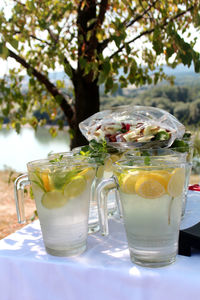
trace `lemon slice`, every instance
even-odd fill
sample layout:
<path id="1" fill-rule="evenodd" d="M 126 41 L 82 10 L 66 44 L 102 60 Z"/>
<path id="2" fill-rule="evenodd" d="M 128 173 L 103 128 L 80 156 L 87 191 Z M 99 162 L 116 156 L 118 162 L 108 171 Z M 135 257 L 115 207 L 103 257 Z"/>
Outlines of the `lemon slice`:
<path id="1" fill-rule="evenodd" d="M 168 194 L 172 197 L 177 197 L 181 195 L 183 191 L 184 187 L 185 179 L 185 174 L 184 169 L 180 168 L 175 168 L 172 173 L 167 186 L 167 190 Z"/>
<path id="2" fill-rule="evenodd" d="M 139 177 L 136 182 L 135 185 L 135 190 L 138 195 L 144 198 L 151 199 L 153 199 L 158 198 L 162 196 L 166 193 L 167 181 L 164 176 L 161 175 L 157 173 L 149 173 L 151 174 L 146 174 Z"/>
<path id="3" fill-rule="evenodd" d="M 140 175 L 141 177 L 141 173 L 137 171 L 126 174 L 122 174 L 119 179 L 119 182 L 121 190 L 124 193 L 131 194 L 135 193 L 135 185 L 137 180 Z"/>
<path id="4" fill-rule="evenodd" d="M 85 169 L 78 174 L 80 176 L 85 176 L 86 180 L 90 180 L 90 179 L 94 178 L 95 174 L 95 172 L 93 168 L 91 167 L 89 167 Z"/>
<path id="5" fill-rule="evenodd" d="M 113 162 L 111 158 L 108 158 L 105 162 L 105 167 L 104 165 L 105 171 L 107 171 L 108 172 L 113 170 L 112 163 L 113 165 Z"/>
<path id="6" fill-rule="evenodd" d="M 104 165 L 100 166 L 98 166 L 96 174 L 96 177 L 100 179 L 103 177 L 104 171 Z"/>
<path id="7" fill-rule="evenodd" d="M 63 194 L 61 191 L 57 190 L 53 190 L 44 194 L 41 201 L 43 206 L 48 209 L 60 208 L 60 207 L 64 206 L 67 201 L 67 199 Z"/>
<path id="8" fill-rule="evenodd" d="M 87 183 L 87 182 L 84 176 L 78 175 L 74 177 L 73 177 L 70 182 L 65 185 L 64 188 L 64 196 L 66 196 L 68 198 L 73 198 L 78 196 L 85 190 Z"/>
<path id="9" fill-rule="evenodd" d="M 45 191 L 48 192 L 52 189 L 52 187 L 48 173 L 43 173 L 42 172 L 41 177 L 44 187 Z"/>
<path id="10" fill-rule="evenodd" d="M 110 159 L 113 161 L 111 162 L 115 162 L 119 160 L 120 159 L 120 155 L 112 154 L 110 157 Z"/>

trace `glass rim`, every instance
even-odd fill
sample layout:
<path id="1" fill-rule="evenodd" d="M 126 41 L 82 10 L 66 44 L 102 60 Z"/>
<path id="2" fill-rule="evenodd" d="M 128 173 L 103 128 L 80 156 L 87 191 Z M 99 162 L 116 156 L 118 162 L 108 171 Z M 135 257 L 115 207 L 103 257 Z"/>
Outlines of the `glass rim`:
<path id="1" fill-rule="evenodd" d="M 91 155 L 94 155 L 94 153 L 98 155 L 97 156 L 99 155 L 103 155 L 109 157 L 110 155 L 110 153 L 106 152 L 99 152 L 97 151 L 95 152 Z M 71 152 L 74 154 L 80 154 L 75 151 L 82 150 L 80 149 L 84 146 L 79 146 L 74 148 L 73 148 Z"/>
<path id="2" fill-rule="evenodd" d="M 54 157 L 55 156 L 59 156 L 63 155 L 65 158 L 65 156 L 68 157 L 73 156 L 73 152 L 71 151 L 65 151 L 61 152 L 52 152 L 48 153 L 48 158 Z"/>
<path id="3" fill-rule="evenodd" d="M 131 149 L 126 151 L 125 154 L 125 155 L 127 154 L 144 152 L 148 152 L 149 156 L 153 157 L 152 156 L 158 157 L 157 156 L 159 157 L 162 156 L 175 156 L 180 155 L 176 153 L 178 152 L 174 152 L 171 148 L 134 148 L 136 149 Z M 160 154 L 156 155 L 155 153 L 155 156 L 153 152 L 157 152 L 159 153 L 160 151 Z M 143 154 L 145 155 L 142 156 L 148 156 L 148 155 Z M 166 153 L 166 154 L 163 153 L 167 152 Z M 150 154 L 152 153 L 153 155 Z"/>
<path id="4" fill-rule="evenodd" d="M 81 160 L 74 156 L 71 156 L 67 157 L 62 158 L 62 160 L 58 161 L 53 161 L 50 157 L 48 158 L 39 159 L 31 161 L 27 163 L 27 169 L 29 170 L 33 170 L 37 168 L 39 169 L 46 168 L 53 168 L 57 169 L 65 167 L 71 167 L 76 166 L 74 167 L 81 166 L 86 166 L 86 167 L 90 166 L 94 166 L 96 165 L 92 162 L 89 162 L 89 160 Z"/>
<path id="5" fill-rule="evenodd" d="M 117 161 L 113 163 L 114 168 L 118 169 L 121 168 L 127 169 L 134 168 L 159 168 L 165 168 L 177 166 L 184 166 L 187 164 L 186 160 L 180 159 L 169 161 L 168 159 L 167 161 L 163 159 L 168 158 L 165 156 L 160 157 L 144 156 L 133 156 L 131 160 L 131 158 L 122 159 Z M 149 165 L 147 161 L 145 164 L 145 158 L 150 158 Z M 150 163 L 152 162 L 153 164 Z"/>

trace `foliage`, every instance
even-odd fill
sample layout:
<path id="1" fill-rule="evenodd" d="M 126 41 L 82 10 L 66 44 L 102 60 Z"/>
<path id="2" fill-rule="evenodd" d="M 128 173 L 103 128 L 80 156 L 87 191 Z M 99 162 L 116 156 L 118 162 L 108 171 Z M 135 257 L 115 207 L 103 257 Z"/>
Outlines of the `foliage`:
<path id="1" fill-rule="evenodd" d="M 95 162 L 98 166 L 100 165 L 104 165 L 104 163 L 108 153 L 108 149 L 106 141 L 102 142 L 104 143 L 99 143 L 95 140 L 91 140 L 89 143 L 89 145 L 82 146 L 77 154 L 81 155 L 82 156 L 89 157 L 91 160 L 91 162 Z"/>
<path id="2" fill-rule="evenodd" d="M 123 95 L 109 96 L 102 95 L 101 106 L 102 110 L 112 107 L 119 106 L 125 104 L 131 104 L 149 106 L 159 107 L 169 112 L 175 116 L 183 123 L 187 126 L 196 126 L 200 125 L 200 121 L 199 117 L 200 113 L 200 84 L 199 86 L 200 78 L 196 81 L 196 85 L 194 86 L 188 85 L 187 76 L 184 82 L 182 82 L 183 86 L 178 85 L 170 86 L 165 84 L 161 84 L 155 87 L 153 86 L 146 87 L 146 89 L 140 89 L 128 90 L 124 91 Z M 193 78 L 193 76 L 190 77 Z"/>
<path id="3" fill-rule="evenodd" d="M 58 106 L 62 110 L 72 131 L 78 137 L 78 123 L 99 109 L 99 101 L 98 86 L 103 84 L 106 92 L 116 93 L 119 85 L 123 88 L 133 83 L 136 87 L 148 84 L 155 84 L 164 79 L 172 81 L 171 77 L 165 74 L 159 61 L 163 61 L 173 68 L 181 62 L 189 68 L 193 62 L 195 71 L 200 72 L 200 54 L 194 50 L 196 38 L 191 36 L 189 28 L 192 24 L 197 30 L 200 26 L 199 1 L 193 0 L 184 1 L 174 0 L 151 0 L 147 1 L 133 0 L 72 0 L 49 0 L 45 1 L 35 0 L 9 0 L 12 7 L 12 14 L 7 16 L 3 8 L 0 12 L 0 55 L 2 59 L 12 58 L 19 63 L 19 67 L 10 71 L 10 75 L 0 80 L 0 105 L 3 115 L 0 120 L 0 124 L 9 116 L 10 124 L 19 132 L 21 126 L 27 123 L 34 127 L 44 124 L 45 120 L 39 120 L 31 114 L 34 109 L 38 109 L 49 114 L 50 119 L 54 119 L 58 111 Z M 63 91 L 64 85 L 63 81 L 52 82 L 49 75 L 49 70 L 55 70 L 59 64 L 72 81 L 74 88 L 74 97 L 73 101 Z M 28 93 L 23 95 L 23 79 L 20 72 L 24 68 L 28 76 Z M 189 37 L 191 42 L 186 41 L 184 36 Z M 64 123 L 60 121 L 60 129 Z M 5 9 L 8 2 L 5 0 Z"/>

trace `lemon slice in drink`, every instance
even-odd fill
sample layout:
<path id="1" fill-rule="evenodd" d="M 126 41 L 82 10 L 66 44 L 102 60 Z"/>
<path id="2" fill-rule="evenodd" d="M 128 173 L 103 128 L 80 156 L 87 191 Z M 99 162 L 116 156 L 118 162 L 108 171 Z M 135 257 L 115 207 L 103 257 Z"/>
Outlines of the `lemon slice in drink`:
<path id="1" fill-rule="evenodd" d="M 166 193 L 167 181 L 165 177 L 157 173 L 149 173 L 151 174 L 146 174 L 139 177 L 136 182 L 135 186 L 135 190 L 138 195 L 144 198 L 151 199 L 153 199 L 158 198 L 162 196 Z"/>
<path id="2" fill-rule="evenodd" d="M 110 160 L 111 158 L 112 162 L 115 162 L 119 160 L 120 159 L 120 155 L 114 154 L 113 153 L 110 157 Z"/>
<path id="3" fill-rule="evenodd" d="M 113 170 L 113 167 L 112 166 L 113 162 L 111 158 L 107 158 L 109 159 L 106 159 L 104 168 L 106 169 L 104 170 L 108 172 Z"/>
<path id="4" fill-rule="evenodd" d="M 50 179 L 48 173 L 44 172 L 46 173 L 42 173 L 41 176 L 42 181 L 44 186 L 45 191 L 48 192 L 52 189 L 52 185 L 50 181 Z"/>
<path id="5" fill-rule="evenodd" d="M 60 208 L 60 207 L 64 206 L 67 201 L 67 197 L 63 195 L 63 193 L 61 191 L 57 190 L 53 190 L 44 194 L 41 201 L 43 206 L 48 209 Z"/>
<path id="6" fill-rule="evenodd" d="M 121 190 L 123 193 L 130 194 L 134 194 L 135 192 L 135 186 L 137 179 L 141 176 L 141 172 L 136 171 L 126 174 L 121 174 L 120 177 L 119 181 Z"/>
<path id="7" fill-rule="evenodd" d="M 91 167 L 89 167 L 85 169 L 79 173 L 79 176 L 85 176 L 86 179 L 89 180 L 93 178 L 94 178 L 95 174 L 95 172 L 93 168 Z"/>
<path id="8" fill-rule="evenodd" d="M 172 173 L 167 186 L 167 190 L 168 194 L 172 197 L 177 197 L 181 195 L 183 191 L 185 179 L 185 174 L 184 169 L 180 168 L 175 168 Z"/>
<path id="9" fill-rule="evenodd" d="M 73 198 L 79 196 L 81 194 L 82 194 L 86 187 L 87 183 L 87 182 L 84 176 L 78 175 L 74 177 L 73 177 L 70 182 L 67 183 L 64 187 L 64 196 L 66 196 L 68 198 Z"/>
<path id="10" fill-rule="evenodd" d="M 100 179 L 103 177 L 104 171 L 104 165 L 99 166 L 97 168 L 96 176 L 99 180 Z"/>

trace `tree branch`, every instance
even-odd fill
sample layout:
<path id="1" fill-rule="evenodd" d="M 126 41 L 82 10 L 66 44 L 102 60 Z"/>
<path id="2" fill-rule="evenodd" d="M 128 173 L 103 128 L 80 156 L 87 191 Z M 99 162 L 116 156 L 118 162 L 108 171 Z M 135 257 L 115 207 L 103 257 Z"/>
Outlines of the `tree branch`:
<path id="1" fill-rule="evenodd" d="M 130 44 L 134 42 L 143 36 L 150 34 L 153 32 L 154 32 L 155 28 L 154 26 L 154 28 L 147 30 L 146 30 L 142 32 L 137 36 L 131 40 L 124 44 L 108 58 L 111 59 L 116 55 L 122 51 L 125 47 L 125 44 Z M 194 6 L 189 7 L 187 10 L 181 12 L 173 17 L 169 18 L 169 20 L 164 22 L 164 23 L 160 25 L 160 28 L 163 28 L 171 22 L 177 19 L 193 9 L 194 9 Z"/>
<path id="2" fill-rule="evenodd" d="M 59 104 L 64 113 L 67 118 L 69 125 L 73 124 L 72 121 L 74 114 L 74 112 L 72 108 L 68 103 L 64 96 L 63 95 L 57 88 L 54 84 L 51 83 L 47 77 L 38 71 L 34 68 L 27 62 L 21 57 L 9 49 L 8 48 L 9 54 L 9 56 L 13 58 L 24 67 L 28 70 L 31 70 L 32 74 L 37 78 L 40 83 L 44 84 L 46 88 L 55 99 L 58 97 L 59 97 Z"/>
<path id="3" fill-rule="evenodd" d="M 46 44 L 50 46 L 52 46 L 51 43 L 50 43 L 39 38 L 32 34 L 31 34 L 28 36 L 36 40 Z M 14 34 L 22 34 L 22 32 L 20 31 L 14 31 Z"/>
<path id="4" fill-rule="evenodd" d="M 98 28 L 99 27 L 103 24 L 105 16 L 106 11 L 108 6 L 108 0 L 101 0 L 100 7 L 100 9 L 99 14 L 95 23 L 92 29 L 92 34 L 90 38 L 89 45 L 87 49 L 88 50 L 96 48 L 98 49 L 97 51 L 101 50 L 103 45 L 102 44 L 100 48 L 100 43 L 98 43 L 98 41 L 96 37 L 96 33 Z M 88 30 L 90 30 L 89 27 Z"/>
<path id="5" fill-rule="evenodd" d="M 20 5 L 22 5 L 25 9 L 26 5 L 17 0 L 12 0 L 15 2 Z"/>
<path id="6" fill-rule="evenodd" d="M 108 0 L 102 0 L 100 4 L 100 9 L 99 14 L 97 20 L 97 25 L 102 25 L 104 21 L 105 15 L 108 5 Z"/>
<path id="7" fill-rule="evenodd" d="M 103 41 L 104 42 L 98 43 L 97 50 L 98 53 L 102 53 L 105 48 L 106 48 L 110 41 L 110 39 L 108 38 Z"/>
<path id="8" fill-rule="evenodd" d="M 59 36 L 54 34 L 52 30 L 49 28 L 47 28 L 47 32 L 48 31 L 51 38 L 54 42 L 56 45 L 59 39 Z"/>
<path id="9" fill-rule="evenodd" d="M 150 4 L 146 10 L 144 10 L 142 14 L 136 16 L 136 18 L 135 18 L 127 24 L 126 23 L 126 28 L 130 27 L 131 26 L 136 22 L 140 20 L 147 14 L 148 14 L 148 13 L 155 5 L 158 1 L 159 0 L 154 1 L 151 5 Z"/>
<path id="10" fill-rule="evenodd" d="M 150 5 L 149 6 L 143 13 L 139 15 L 134 19 L 128 23 L 126 25 L 126 21 L 124 21 L 124 24 L 126 27 L 127 28 L 134 24 L 136 22 L 143 18 L 146 15 L 144 14 L 148 14 L 148 13 L 151 9 L 151 8 L 155 6 L 155 4 L 159 1 L 157 0 L 155 1 Z M 108 38 L 106 39 L 102 42 L 98 44 L 97 49 L 98 53 L 102 53 L 105 48 L 106 48 L 110 41 L 110 39 Z"/>

